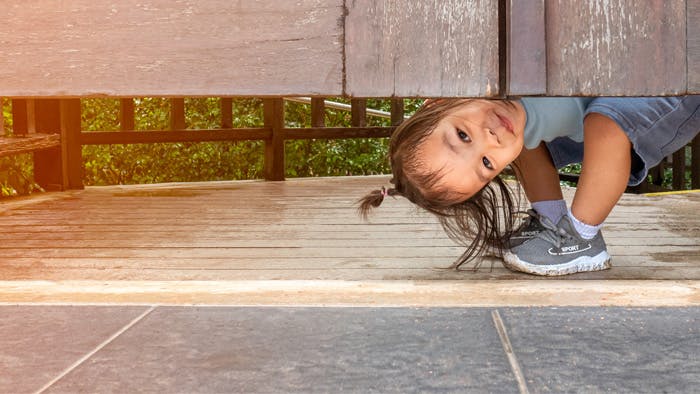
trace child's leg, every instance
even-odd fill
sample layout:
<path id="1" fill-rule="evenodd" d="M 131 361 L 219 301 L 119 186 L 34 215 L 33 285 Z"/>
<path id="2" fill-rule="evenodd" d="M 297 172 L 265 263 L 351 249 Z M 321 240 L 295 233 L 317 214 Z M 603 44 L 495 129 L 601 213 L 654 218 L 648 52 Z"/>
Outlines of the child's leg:
<path id="1" fill-rule="evenodd" d="M 562 200 L 563 198 L 559 182 L 558 172 L 553 163 L 550 154 L 543 142 L 537 148 L 529 150 L 524 148 L 515 161 L 515 169 L 516 175 L 523 188 L 528 199 L 532 203 L 551 200 Z"/>
<path id="2" fill-rule="evenodd" d="M 558 172 L 551 158 L 550 153 L 545 144 L 541 143 L 537 148 L 522 151 L 513 166 L 517 177 L 536 214 L 528 211 L 529 217 L 525 217 L 521 225 L 511 234 L 508 247 L 513 248 L 531 239 L 544 230 L 540 222 L 540 215 L 545 217 L 555 224 L 567 213 L 567 207 L 560 188 Z"/>
<path id="3" fill-rule="evenodd" d="M 627 136 L 615 121 L 601 114 L 591 113 L 584 120 L 584 155 L 582 171 L 572 205 L 571 210 L 574 217 L 585 224 L 594 225 L 599 225 L 606 219 L 626 188 L 630 174 L 631 162 L 631 144 Z"/>

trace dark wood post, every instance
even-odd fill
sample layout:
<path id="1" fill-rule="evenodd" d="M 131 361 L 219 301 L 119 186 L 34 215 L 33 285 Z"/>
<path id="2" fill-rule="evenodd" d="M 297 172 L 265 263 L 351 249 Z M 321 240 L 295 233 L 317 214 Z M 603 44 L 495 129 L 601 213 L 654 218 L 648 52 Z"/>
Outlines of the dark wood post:
<path id="1" fill-rule="evenodd" d="M 60 146 L 34 152 L 34 176 L 35 180 L 40 186 L 46 190 L 59 191 L 65 189 L 67 185 L 64 181 L 62 157 L 62 149 Z M 60 100 L 56 99 L 35 99 L 34 104 L 35 117 L 34 115 L 36 132 L 48 134 L 61 134 L 61 117 Z"/>
<path id="2" fill-rule="evenodd" d="M 225 129 L 229 129 L 233 127 L 233 107 L 232 98 L 221 98 L 220 104 L 221 110 L 221 128 Z"/>
<path id="3" fill-rule="evenodd" d="M 266 180 L 277 181 L 281 181 L 285 179 L 285 155 L 284 151 L 285 147 L 284 140 L 284 103 L 282 98 L 272 98 L 263 100 L 264 110 L 264 125 L 272 130 L 272 134 L 270 138 L 265 141 L 264 176 Z"/>
<path id="4" fill-rule="evenodd" d="M 13 132 L 14 136 L 23 136 L 35 132 L 34 100 L 28 99 L 12 99 Z"/>
<path id="5" fill-rule="evenodd" d="M 120 131 L 131 131 L 135 130 L 135 113 L 134 102 L 133 98 L 125 98 L 120 100 Z"/>
<path id="6" fill-rule="evenodd" d="M 171 130 L 182 130 L 186 129 L 185 112 L 185 107 L 184 98 L 172 98 L 171 101 L 171 109 L 170 124 Z"/>
<path id="7" fill-rule="evenodd" d="M 311 98 L 311 127 L 325 127 L 325 98 Z"/>
<path id="8" fill-rule="evenodd" d="M 686 167 L 685 162 L 686 158 L 685 151 L 685 146 L 677 151 L 673 155 L 673 162 L 672 166 L 673 171 L 672 176 L 672 189 L 676 190 L 680 190 L 685 189 L 685 173 Z"/>
<path id="9" fill-rule="evenodd" d="M 391 101 L 391 125 L 396 126 L 400 125 L 404 119 L 404 102 L 402 98 L 392 98 Z"/>
<path id="10" fill-rule="evenodd" d="M 63 183 L 64 189 L 83 189 L 83 164 L 81 134 L 81 106 L 80 99 L 62 99 L 60 102 L 60 119 L 61 141 Z"/>
<path id="11" fill-rule="evenodd" d="M 353 127 L 366 127 L 366 107 L 367 99 L 351 99 L 351 122 Z"/>
<path id="12" fill-rule="evenodd" d="M 693 189 L 700 189 L 700 135 L 695 137 L 691 144 L 691 184 Z"/>

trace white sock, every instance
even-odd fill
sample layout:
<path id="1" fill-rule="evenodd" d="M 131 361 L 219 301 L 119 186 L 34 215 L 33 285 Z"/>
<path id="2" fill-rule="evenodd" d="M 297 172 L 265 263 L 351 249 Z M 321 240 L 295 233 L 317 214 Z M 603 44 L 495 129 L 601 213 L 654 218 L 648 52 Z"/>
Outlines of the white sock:
<path id="1" fill-rule="evenodd" d="M 579 220 L 572 214 L 571 210 L 568 210 L 568 215 L 570 219 L 576 230 L 582 238 L 587 239 L 591 239 L 595 237 L 600 229 L 603 225 L 603 223 L 596 225 L 591 225 L 584 223 Z"/>
<path id="2" fill-rule="evenodd" d="M 539 214 L 544 216 L 548 218 L 552 223 L 556 225 L 564 215 L 566 215 L 568 210 L 566 204 L 565 200 L 561 199 L 562 200 L 551 200 L 535 202 L 531 204 L 533 209 Z"/>

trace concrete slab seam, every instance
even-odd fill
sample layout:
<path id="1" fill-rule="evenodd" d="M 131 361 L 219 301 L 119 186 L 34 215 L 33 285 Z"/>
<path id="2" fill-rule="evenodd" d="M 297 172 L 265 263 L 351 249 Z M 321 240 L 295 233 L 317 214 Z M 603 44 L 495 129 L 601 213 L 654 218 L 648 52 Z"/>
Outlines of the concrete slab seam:
<path id="1" fill-rule="evenodd" d="M 100 344 L 93 350 L 82 357 L 67 368 L 57 376 L 34 393 L 38 394 L 42 393 L 48 389 L 64 377 L 77 368 L 100 350 L 109 344 L 144 318 L 157 308 L 157 306 L 152 306 L 142 313 L 107 339 Z"/>

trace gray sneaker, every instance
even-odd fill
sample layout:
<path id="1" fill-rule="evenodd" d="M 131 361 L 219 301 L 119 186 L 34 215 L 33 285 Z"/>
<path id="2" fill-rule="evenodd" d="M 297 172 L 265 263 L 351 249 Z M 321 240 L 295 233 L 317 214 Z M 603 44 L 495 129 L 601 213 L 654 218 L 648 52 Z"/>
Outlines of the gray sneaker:
<path id="1" fill-rule="evenodd" d="M 591 240 L 583 239 L 576 231 L 568 216 L 564 216 L 556 227 L 545 217 L 540 217 L 540 221 L 545 230 L 534 238 L 519 245 L 506 252 L 503 258 L 505 267 L 514 270 L 537 275 L 554 276 L 583 272 L 603 270 L 611 267 L 609 255 L 601 231 Z"/>
<path id="2" fill-rule="evenodd" d="M 510 249 L 520 245 L 536 236 L 545 230 L 540 221 L 539 217 L 540 215 L 533 209 L 529 209 L 525 212 L 528 216 L 523 219 L 523 223 L 513 233 L 508 241 L 508 245 Z"/>

